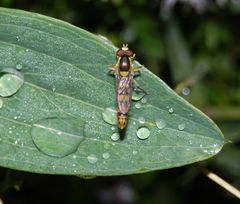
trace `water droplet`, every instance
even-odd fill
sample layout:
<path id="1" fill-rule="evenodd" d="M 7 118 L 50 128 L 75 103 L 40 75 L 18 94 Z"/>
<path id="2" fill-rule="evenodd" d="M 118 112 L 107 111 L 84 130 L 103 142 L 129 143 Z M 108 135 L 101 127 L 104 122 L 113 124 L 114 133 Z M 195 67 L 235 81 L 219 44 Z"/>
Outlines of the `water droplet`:
<path id="1" fill-rule="evenodd" d="M 214 151 L 214 152 L 216 155 L 219 151 L 220 153 L 221 147 L 217 147 Z M 216 146 L 215 145 L 215 147 L 216 147 Z"/>
<path id="2" fill-rule="evenodd" d="M 155 122 L 157 127 L 160 129 L 162 129 L 166 126 L 166 122 L 164 120 L 160 119 L 157 119 L 159 120 L 155 120 L 157 121 Z"/>
<path id="3" fill-rule="evenodd" d="M 22 69 L 22 65 L 21 64 L 17 64 L 16 67 L 17 70 L 21 70 Z"/>
<path id="4" fill-rule="evenodd" d="M 132 96 L 132 100 L 134 101 L 138 101 L 142 99 L 145 95 L 145 93 L 141 92 L 133 91 Z"/>
<path id="5" fill-rule="evenodd" d="M 139 117 L 138 121 L 140 122 L 138 123 L 144 124 L 145 123 L 145 119 L 143 117 Z"/>
<path id="6" fill-rule="evenodd" d="M 135 108 L 140 109 L 141 108 L 141 104 L 137 102 L 135 105 Z"/>
<path id="7" fill-rule="evenodd" d="M 57 87 L 52 87 L 52 91 L 55 92 L 56 88 Z"/>
<path id="8" fill-rule="evenodd" d="M 182 95 L 187 96 L 190 94 L 190 89 L 188 87 L 184 87 L 182 90 Z"/>
<path id="9" fill-rule="evenodd" d="M 75 159 L 78 157 L 75 155 L 73 155 L 72 158 Z"/>
<path id="10" fill-rule="evenodd" d="M 173 108 L 169 108 L 168 111 L 169 113 L 173 113 L 174 111 L 174 109 Z"/>
<path id="11" fill-rule="evenodd" d="M 16 36 L 17 41 L 20 41 L 20 37 L 18 36 Z"/>
<path id="12" fill-rule="evenodd" d="M 119 140 L 120 136 L 119 133 L 114 133 L 111 135 L 111 139 L 114 141 L 115 141 Z"/>
<path id="13" fill-rule="evenodd" d="M 18 140 L 15 140 L 14 144 L 17 145 L 18 145 L 18 144 L 20 141 L 20 139 L 16 139 Z"/>
<path id="14" fill-rule="evenodd" d="M 106 152 L 107 153 L 103 153 L 102 156 L 104 159 L 108 159 L 110 156 L 110 154 Z"/>
<path id="15" fill-rule="evenodd" d="M 141 127 L 137 130 L 137 134 L 136 132 L 138 138 L 144 140 L 142 139 L 147 139 L 150 135 L 150 130 L 146 127 Z"/>
<path id="16" fill-rule="evenodd" d="M 1 109 L 3 105 L 3 101 L 0 97 L 0 107 Z"/>
<path id="17" fill-rule="evenodd" d="M 135 150 L 133 150 L 132 154 L 133 152 L 133 155 L 136 155 L 138 152 Z"/>
<path id="18" fill-rule="evenodd" d="M 59 157 L 63 157 L 76 152 L 81 142 L 83 141 L 84 137 L 83 133 L 84 129 L 84 122 L 80 120 L 71 118 L 47 118 L 38 121 L 32 126 L 31 131 L 31 135 L 34 143 L 39 150 L 43 153 L 50 156 Z"/>
<path id="19" fill-rule="evenodd" d="M 16 93 L 20 88 L 23 84 L 24 80 L 23 81 L 23 77 L 20 73 L 16 74 L 4 72 L 5 73 L 1 72 L 3 73 L 0 73 L 0 96 L 5 97 L 11 96 L 12 95 Z M 17 72 L 18 71 L 14 72 L 17 73 Z"/>
<path id="20" fill-rule="evenodd" d="M 115 126 L 113 126 L 112 125 L 111 130 L 115 130 Z"/>
<path id="21" fill-rule="evenodd" d="M 29 52 L 29 49 L 24 50 L 27 52 Z"/>
<path id="22" fill-rule="evenodd" d="M 142 102 L 143 104 L 147 103 L 147 97 L 143 97 L 141 100 L 141 104 Z"/>
<path id="23" fill-rule="evenodd" d="M 94 154 L 90 154 L 87 158 L 88 162 L 92 164 L 96 163 L 98 160 L 98 159 Z"/>
<path id="24" fill-rule="evenodd" d="M 186 126 L 185 123 L 180 124 L 178 125 L 178 129 L 181 131 L 185 129 Z"/>
<path id="25" fill-rule="evenodd" d="M 103 110 L 105 111 L 102 112 L 102 116 L 105 122 L 112 125 L 116 125 L 117 124 L 117 120 L 116 111 L 114 108 L 109 107 Z"/>

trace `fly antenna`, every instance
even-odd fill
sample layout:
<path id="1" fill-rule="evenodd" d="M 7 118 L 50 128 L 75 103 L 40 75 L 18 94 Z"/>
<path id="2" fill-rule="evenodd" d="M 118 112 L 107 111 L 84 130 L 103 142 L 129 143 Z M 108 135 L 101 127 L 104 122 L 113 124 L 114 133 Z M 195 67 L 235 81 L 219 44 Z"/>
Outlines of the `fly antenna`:
<path id="1" fill-rule="evenodd" d="M 123 44 L 122 49 L 122 50 L 127 51 L 128 49 L 128 44 Z"/>

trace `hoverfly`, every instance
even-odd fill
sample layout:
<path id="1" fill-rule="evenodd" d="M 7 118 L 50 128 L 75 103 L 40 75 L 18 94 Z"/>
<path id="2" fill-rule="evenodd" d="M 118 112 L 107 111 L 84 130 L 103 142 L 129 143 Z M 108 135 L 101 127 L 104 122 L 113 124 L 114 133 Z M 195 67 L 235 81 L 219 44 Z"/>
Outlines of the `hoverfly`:
<path id="1" fill-rule="evenodd" d="M 116 51 L 116 59 L 117 61 L 114 67 L 109 67 L 110 70 L 114 71 L 117 96 L 118 109 L 117 112 L 118 127 L 120 130 L 124 130 L 127 125 L 128 119 L 128 113 L 130 109 L 131 104 L 132 92 L 133 90 L 138 91 L 143 91 L 146 95 L 146 92 L 142 89 L 141 89 L 137 83 L 133 78 L 136 72 L 140 72 L 138 71 L 142 68 L 135 68 L 133 65 L 133 60 L 135 56 L 135 54 L 129 49 L 127 44 L 123 44 L 122 48 Z"/>

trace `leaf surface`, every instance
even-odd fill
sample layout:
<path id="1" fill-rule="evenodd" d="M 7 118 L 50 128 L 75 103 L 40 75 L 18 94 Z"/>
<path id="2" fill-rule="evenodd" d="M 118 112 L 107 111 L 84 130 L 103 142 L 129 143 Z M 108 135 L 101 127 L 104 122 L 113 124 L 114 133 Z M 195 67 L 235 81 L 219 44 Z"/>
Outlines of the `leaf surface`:
<path id="1" fill-rule="evenodd" d="M 139 101 L 133 101 L 130 113 L 128 126 L 123 139 L 115 141 L 118 131 L 116 127 L 104 121 L 103 116 L 104 110 L 111 108 L 116 109 L 116 94 L 113 77 L 108 74 L 107 66 L 115 63 L 115 54 L 116 48 L 104 39 L 64 22 L 37 14 L 24 11 L 0 8 L 0 69 L 16 69 L 23 77 L 24 81 L 14 95 L 0 98 L 0 165 L 5 167 L 32 172 L 55 174 L 102 175 L 116 175 L 131 174 L 180 166 L 206 159 L 218 153 L 224 144 L 224 137 L 216 125 L 202 113 L 172 91 L 164 82 L 144 68 L 142 69 L 138 84 L 149 94 Z M 136 135 L 141 135 L 141 139 Z"/>

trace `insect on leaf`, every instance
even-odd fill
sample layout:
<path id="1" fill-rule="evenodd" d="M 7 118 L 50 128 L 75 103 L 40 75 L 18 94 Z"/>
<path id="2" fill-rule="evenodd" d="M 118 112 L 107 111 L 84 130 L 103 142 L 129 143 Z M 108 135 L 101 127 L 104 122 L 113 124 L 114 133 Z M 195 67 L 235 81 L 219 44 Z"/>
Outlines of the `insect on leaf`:
<path id="1" fill-rule="evenodd" d="M 224 143 L 224 137 L 216 125 L 206 116 L 176 94 L 159 78 L 143 67 L 138 83 L 149 94 L 143 97 L 138 97 L 134 92 L 127 126 L 124 138 L 120 141 L 116 121 L 117 104 L 114 78 L 108 74 L 107 66 L 115 63 L 115 53 L 117 49 L 104 39 L 62 21 L 37 14 L 24 11 L 0 8 L 0 71 L 5 70 L 0 76 L 0 89 L 8 89 L 6 75 L 14 75 L 8 78 L 14 82 L 13 91 L 1 90 L 8 94 L 0 97 L 0 165 L 9 168 L 39 173 L 88 175 L 97 176 L 132 174 L 180 166 L 203 160 L 213 156 L 220 151 Z"/>

